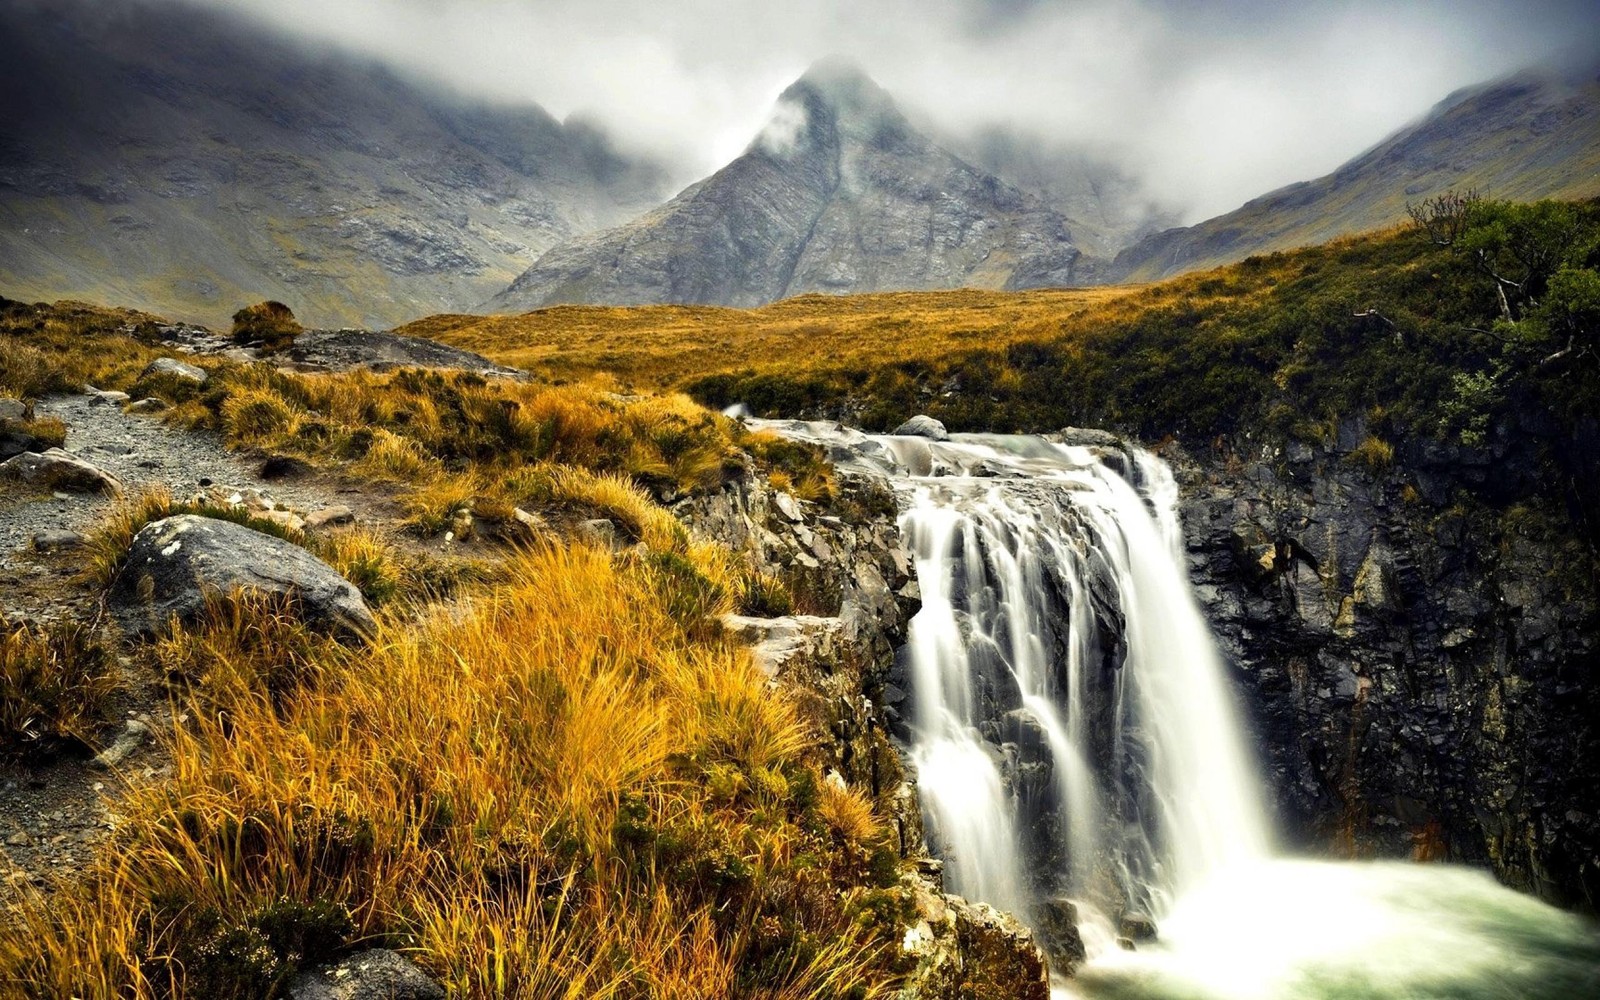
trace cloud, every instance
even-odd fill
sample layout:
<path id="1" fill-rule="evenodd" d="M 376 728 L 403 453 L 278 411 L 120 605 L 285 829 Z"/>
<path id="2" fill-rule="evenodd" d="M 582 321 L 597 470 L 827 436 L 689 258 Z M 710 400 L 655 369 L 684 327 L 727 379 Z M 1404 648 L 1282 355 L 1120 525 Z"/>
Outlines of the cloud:
<path id="1" fill-rule="evenodd" d="M 1266 190 L 1327 172 L 1458 88 L 1570 52 L 1600 52 L 1600 9 L 1591 3 L 1496 0 L 1337 0 L 1315 3 L 1227 0 L 1202 5 L 1181 0 L 813 0 L 780 4 L 741 0 L 180 0 L 241 12 L 287 32 L 376 56 L 396 67 L 493 100 L 537 102 L 561 118 L 575 114 L 603 124 L 621 145 L 674 162 L 686 182 L 737 156 L 762 131 L 782 88 L 817 58 L 838 53 L 855 59 L 906 106 L 955 133 L 1005 125 L 1048 146 L 1089 152 L 1115 163 L 1192 220 L 1225 211 Z"/>

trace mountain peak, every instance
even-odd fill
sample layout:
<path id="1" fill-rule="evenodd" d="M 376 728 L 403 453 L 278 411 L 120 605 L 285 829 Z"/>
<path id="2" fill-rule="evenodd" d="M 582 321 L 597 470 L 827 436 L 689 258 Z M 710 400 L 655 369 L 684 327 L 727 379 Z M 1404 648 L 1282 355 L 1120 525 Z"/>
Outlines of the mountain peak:
<path id="1" fill-rule="evenodd" d="M 770 119 L 752 146 L 774 156 L 787 157 L 802 148 L 831 149 L 843 138 L 870 143 L 907 133 L 910 129 L 891 96 L 854 61 L 836 54 L 816 61 L 780 95 Z"/>

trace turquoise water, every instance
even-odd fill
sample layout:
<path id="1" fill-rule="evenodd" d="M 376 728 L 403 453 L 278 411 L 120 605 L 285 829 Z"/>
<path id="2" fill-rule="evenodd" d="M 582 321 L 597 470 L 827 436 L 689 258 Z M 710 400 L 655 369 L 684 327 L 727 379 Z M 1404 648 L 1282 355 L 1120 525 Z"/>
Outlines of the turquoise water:
<path id="1" fill-rule="evenodd" d="M 1130 953 L 1113 947 L 1102 951 L 1056 996 L 1121 1000 L 1600 1000 L 1600 926 L 1502 886 L 1481 871 L 1442 865 L 1271 860 L 1222 874 L 1177 901 L 1160 928 L 1161 939 Z"/>

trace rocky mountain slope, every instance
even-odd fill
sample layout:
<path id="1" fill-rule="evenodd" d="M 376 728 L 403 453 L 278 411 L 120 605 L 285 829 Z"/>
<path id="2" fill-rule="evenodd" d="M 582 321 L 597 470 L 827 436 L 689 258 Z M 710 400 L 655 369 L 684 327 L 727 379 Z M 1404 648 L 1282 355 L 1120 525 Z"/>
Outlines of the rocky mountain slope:
<path id="1" fill-rule="evenodd" d="M 1036 199 L 957 158 L 911 126 L 885 92 L 853 66 L 830 59 L 816 65 L 782 94 L 771 121 L 743 155 L 653 212 L 614 230 L 573 239 L 552 249 L 488 304 L 497 311 L 523 310 L 556 303 L 688 303 L 751 306 L 806 292 L 834 293 L 971 286 L 1012 289 L 1084 283 L 1087 278 L 1066 220 Z"/>
<path id="2" fill-rule="evenodd" d="M 1600 79 L 1594 72 L 1577 78 L 1541 72 L 1531 72 L 1460 91 L 1443 100 L 1425 119 L 1401 130 L 1327 176 L 1282 188 L 1208 221 L 1151 235 L 1118 254 L 1106 274 L 1113 281 L 1146 281 L 1236 261 L 1253 254 L 1321 243 L 1339 236 L 1381 227 L 1405 219 L 1407 204 L 1450 190 L 1474 189 L 1494 198 L 1528 201 L 1544 198 L 1584 198 L 1600 194 Z"/>
<path id="3" fill-rule="evenodd" d="M 6 86 L 0 90 L 0 289 L 13 298 L 79 297 L 124 302 L 181 319 L 218 323 L 241 304 L 267 297 L 283 299 L 313 324 L 389 324 L 426 312 L 470 306 L 501 288 L 536 254 L 567 237 L 629 218 L 664 195 L 657 169 L 621 156 L 591 127 L 557 121 L 534 105 L 504 108 L 421 88 L 387 71 L 328 51 L 310 51 L 227 14 L 170 3 L 88 4 L 9 0 L 0 6 L 0 46 L 6 53 Z"/>

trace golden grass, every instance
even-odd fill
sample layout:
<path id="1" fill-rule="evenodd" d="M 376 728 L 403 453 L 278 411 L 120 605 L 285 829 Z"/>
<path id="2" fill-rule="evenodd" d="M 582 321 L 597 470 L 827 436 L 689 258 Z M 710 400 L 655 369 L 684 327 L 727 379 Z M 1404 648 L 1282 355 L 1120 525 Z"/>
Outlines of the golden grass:
<path id="1" fill-rule="evenodd" d="M 112 658 L 84 627 L 70 626 L 47 629 L 28 624 L 11 625 L 0 618 L 0 755 L 23 751 L 64 739 L 87 743 L 101 721 L 100 714 L 117 680 Z"/>
<path id="2" fill-rule="evenodd" d="M 695 306 L 602 307 L 558 306 L 518 315 L 476 316 L 448 314 L 422 318 L 397 330 L 482 352 L 500 362 L 535 371 L 550 378 L 577 381 L 605 373 L 639 389 L 661 389 L 718 371 L 871 367 L 1056 336 L 1061 317 L 1111 306 L 1138 290 L 1129 286 L 1013 293 L 975 290 L 842 296 L 806 295 L 751 310 Z"/>
<path id="3" fill-rule="evenodd" d="M 32 997 L 233 996 L 287 974 L 295 958 L 281 949 L 287 912 L 301 942 L 319 933 L 402 946 L 460 997 L 869 997 L 885 995 L 896 979 L 885 958 L 893 931 L 860 920 L 870 888 L 860 856 L 836 849 L 826 832 L 840 825 L 871 841 L 877 833 L 855 805 L 817 807 L 819 779 L 805 751 L 815 738 L 742 651 L 693 637 L 665 604 L 659 568 L 578 547 L 535 549 L 515 559 L 506 582 L 462 608 L 438 610 L 410 629 L 388 622 L 372 649 L 358 653 L 310 639 L 286 617 L 239 602 L 205 629 L 165 640 L 160 657 L 199 686 L 188 721 L 170 734 L 175 775 L 118 806 L 127 820 L 115 845 L 79 880 L 23 904 L 0 937 L 0 979 Z M 264 671 L 284 662 L 315 665 L 280 686 L 263 682 Z M 713 800 L 705 790 L 712 772 L 738 774 L 736 794 Z"/>

